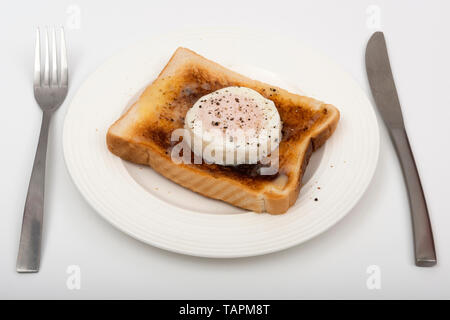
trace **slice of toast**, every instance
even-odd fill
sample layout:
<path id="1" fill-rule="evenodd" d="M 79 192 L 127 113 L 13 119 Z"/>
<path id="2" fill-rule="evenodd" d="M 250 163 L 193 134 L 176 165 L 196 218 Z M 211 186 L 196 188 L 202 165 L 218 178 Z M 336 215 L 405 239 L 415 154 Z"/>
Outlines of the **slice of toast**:
<path id="1" fill-rule="evenodd" d="M 312 152 L 321 146 L 333 134 L 339 119 L 339 111 L 335 107 L 312 98 L 291 93 L 283 89 L 250 79 L 205 58 L 186 48 L 178 48 L 155 81 L 148 86 L 135 104 L 110 127 L 107 134 L 107 144 L 110 151 L 121 158 L 135 163 L 148 165 L 167 178 L 191 190 L 211 198 L 222 200 L 236 206 L 257 212 L 267 212 L 273 214 L 284 213 L 295 203 L 299 193 L 302 177 Z M 242 86 L 256 90 L 266 98 L 275 102 L 283 124 L 282 139 L 279 145 L 279 171 L 271 175 L 259 175 L 258 165 L 224 166 L 204 163 L 198 164 L 177 163 L 171 160 L 171 150 L 175 144 L 171 140 L 171 133 L 176 129 L 184 127 L 184 117 L 191 106 L 201 97 L 216 90 L 231 86 Z"/>

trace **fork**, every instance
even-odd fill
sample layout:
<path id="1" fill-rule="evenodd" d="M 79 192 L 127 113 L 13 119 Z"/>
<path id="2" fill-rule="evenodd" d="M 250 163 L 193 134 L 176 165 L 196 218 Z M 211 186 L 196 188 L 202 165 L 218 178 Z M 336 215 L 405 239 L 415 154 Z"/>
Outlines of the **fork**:
<path id="1" fill-rule="evenodd" d="M 60 42 L 59 67 L 58 64 L 56 34 L 55 27 L 51 31 L 52 38 L 51 61 L 50 63 L 49 32 L 47 27 L 45 31 L 45 47 L 44 70 L 42 75 L 41 68 L 40 31 L 39 27 L 36 31 L 35 60 L 34 69 L 34 84 L 33 84 L 35 100 L 42 110 L 43 113 L 39 139 L 26 199 L 16 268 L 17 272 L 24 273 L 38 272 L 40 264 L 42 229 L 43 221 L 45 178 L 46 157 L 49 127 L 52 116 L 55 111 L 63 103 L 68 91 L 68 71 L 64 32 L 63 28 L 60 29 Z"/>

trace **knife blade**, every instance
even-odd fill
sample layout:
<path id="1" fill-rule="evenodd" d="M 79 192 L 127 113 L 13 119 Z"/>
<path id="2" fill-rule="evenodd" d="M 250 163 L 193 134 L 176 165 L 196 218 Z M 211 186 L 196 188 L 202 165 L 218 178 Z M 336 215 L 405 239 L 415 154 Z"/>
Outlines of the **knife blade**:
<path id="1" fill-rule="evenodd" d="M 401 165 L 402 171 L 407 188 L 412 224 L 414 241 L 415 263 L 417 266 L 424 267 L 434 266 L 437 262 L 433 235 L 428 211 L 418 172 L 405 128 L 400 104 L 391 68 L 384 35 L 382 32 L 375 32 L 371 37 L 367 45 L 365 57 L 366 67 L 369 83 L 375 102 L 388 130 Z"/>

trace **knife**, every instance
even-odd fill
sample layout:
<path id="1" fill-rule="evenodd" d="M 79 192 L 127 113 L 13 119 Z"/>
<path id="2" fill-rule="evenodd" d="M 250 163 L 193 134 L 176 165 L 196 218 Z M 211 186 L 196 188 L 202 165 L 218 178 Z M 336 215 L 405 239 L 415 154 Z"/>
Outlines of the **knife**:
<path id="1" fill-rule="evenodd" d="M 415 260 L 416 266 L 423 267 L 430 267 L 435 265 L 437 261 L 431 225 L 427 207 L 419 176 L 405 128 L 401 109 L 392 73 L 383 32 L 375 32 L 371 37 L 367 45 L 365 57 L 366 69 L 373 97 L 380 113 L 387 127 L 401 165 L 407 189 L 411 214 L 414 240 Z"/>

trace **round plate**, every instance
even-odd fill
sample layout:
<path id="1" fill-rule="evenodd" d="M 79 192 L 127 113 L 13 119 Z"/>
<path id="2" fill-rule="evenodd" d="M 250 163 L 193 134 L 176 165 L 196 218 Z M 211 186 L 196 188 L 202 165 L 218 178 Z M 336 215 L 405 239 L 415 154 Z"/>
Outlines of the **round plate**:
<path id="1" fill-rule="evenodd" d="M 356 203 L 366 189 L 373 175 L 378 158 L 379 146 L 378 124 L 371 104 L 364 93 L 348 75 L 326 57 L 294 40 L 282 36 L 239 29 L 210 29 L 179 32 L 153 38 L 131 47 L 112 57 L 87 79 L 73 99 L 65 119 L 63 141 L 66 164 L 75 184 L 86 199 L 100 215 L 119 229 L 137 239 L 160 248 L 189 255 L 220 258 L 253 256 L 281 250 L 301 243 L 323 232 L 340 220 Z M 210 59 L 250 77 L 300 93 L 304 93 L 336 106 L 341 111 L 341 119 L 333 136 L 312 157 L 303 181 L 303 185 L 296 204 L 284 215 L 257 214 L 240 209 L 219 201 L 206 198 L 181 187 L 159 175 L 150 168 L 125 162 L 108 151 L 105 138 L 108 128 L 137 97 L 139 93 L 156 77 L 178 46 L 187 47 Z"/>

